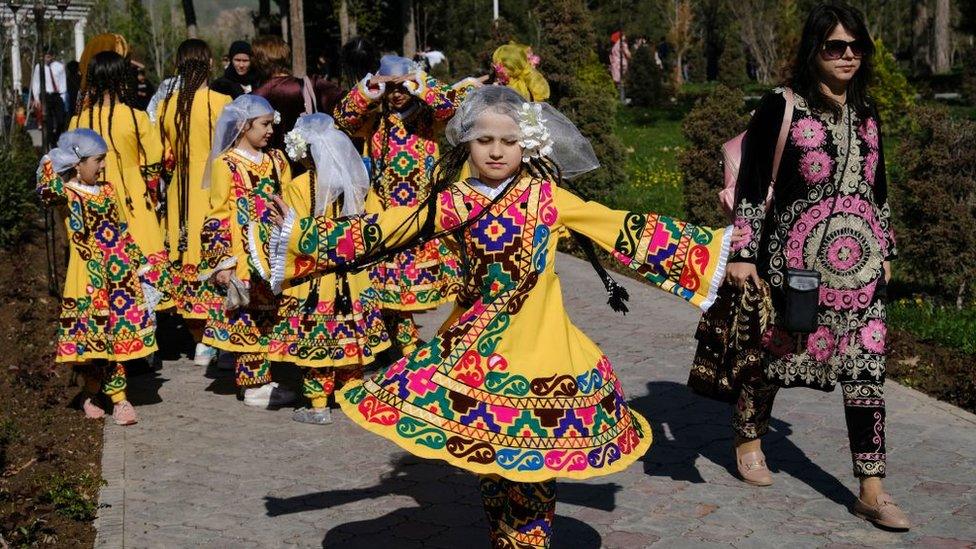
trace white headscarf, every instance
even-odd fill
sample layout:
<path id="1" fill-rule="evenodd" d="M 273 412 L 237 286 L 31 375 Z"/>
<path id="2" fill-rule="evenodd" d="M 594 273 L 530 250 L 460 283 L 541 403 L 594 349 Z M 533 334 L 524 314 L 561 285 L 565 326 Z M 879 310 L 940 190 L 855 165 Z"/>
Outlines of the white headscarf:
<path id="1" fill-rule="evenodd" d="M 598 168 L 600 164 L 589 142 L 571 121 L 548 103 L 540 102 L 527 102 L 517 92 L 506 86 L 484 86 L 469 93 L 446 128 L 446 137 L 452 146 L 476 140 L 483 135 L 484 129 L 477 121 L 484 112 L 490 111 L 508 116 L 518 124 L 520 129 L 519 141 L 523 148 L 523 161 L 528 161 L 532 158 L 547 157 L 559 167 L 562 177 L 570 179 Z"/>
<path id="2" fill-rule="evenodd" d="M 343 197 L 342 215 L 346 216 L 363 213 L 365 197 L 369 189 L 369 178 L 361 156 L 347 135 L 336 128 L 332 117 L 321 113 L 301 115 L 293 129 L 285 137 L 286 151 L 291 159 L 295 161 L 305 157 L 309 150 L 315 165 L 316 181 L 314 215 L 322 215 L 339 196 Z"/>
<path id="3" fill-rule="evenodd" d="M 234 146 L 248 121 L 266 115 L 273 114 L 275 123 L 280 122 L 280 115 L 265 98 L 254 95 L 246 94 L 238 97 L 224 108 L 216 123 L 212 148 L 207 164 L 202 184 L 203 188 L 209 188 L 210 184 L 212 163 L 222 154 Z"/>
<path id="4" fill-rule="evenodd" d="M 38 169 L 38 176 L 47 160 L 51 162 L 55 173 L 61 173 L 76 166 L 84 159 L 89 157 L 107 153 L 108 149 L 106 142 L 97 132 L 87 128 L 82 128 L 62 133 L 59 138 L 56 147 L 52 149 L 41 159 Z"/>

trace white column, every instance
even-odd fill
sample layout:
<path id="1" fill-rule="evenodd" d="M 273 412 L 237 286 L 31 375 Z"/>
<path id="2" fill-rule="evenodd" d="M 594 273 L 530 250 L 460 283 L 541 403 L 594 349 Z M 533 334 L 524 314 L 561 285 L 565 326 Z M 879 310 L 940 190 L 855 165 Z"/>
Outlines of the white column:
<path id="1" fill-rule="evenodd" d="M 74 29 L 74 37 L 76 61 L 80 61 L 81 60 L 85 45 L 85 39 L 84 32 L 87 21 L 86 17 L 82 17 L 75 22 Z"/>
<path id="2" fill-rule="evenodd" d="M 11 61 L 12 83 L 19 101 L 20 94 L 22 89 L 22 73 L 19 36 L 19 28 L 16 17 L 11 21 Z"/>
<path id="3" fill-rule="evenodd" d="M 499 19 L 499 0 L 494 0 L 493 3 L 493 20 L 495 20 Z"/>

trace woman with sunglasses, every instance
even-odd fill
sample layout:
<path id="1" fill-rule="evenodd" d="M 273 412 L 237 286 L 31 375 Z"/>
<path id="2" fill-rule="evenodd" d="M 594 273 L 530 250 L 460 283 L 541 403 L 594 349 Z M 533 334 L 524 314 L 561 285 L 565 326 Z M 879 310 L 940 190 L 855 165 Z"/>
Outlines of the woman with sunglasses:
<path id="1" fill-rule="evenodd" d="M 746 238 L 734 244 L 726 279 L 738 288 L 764 280 L 772 290 L 774 317 L 763 337 L 763 379 L 744 385 L 733 413 L 732 426 L 736 436 L 735 451 L 739 475 L 750 485 L 767 486 L 773 483 L 759 440 L 767 430 L 774 397 L 779 387 L 807 387 L 828 391 L 841 386 L 854 474 L 861 483 L 853 513 L 883 528 L 907 531 L 910 521 L 882 487 L 886 469 L 884 384 L 886 355 L 885 292 L 896 247 L 890 221 L 880 120 L 867 91 L 872 71 L 873 43 L 860 12 L 842 4 L 827 4 L 816 7 L 808 17 L 787 84 L 765 96 L 754 115 L 745 138 L 735 206 L 735 225 L 745 230 Z M 783 127 L 788 122 L 785 144 L 777 172 L 773 173 L 774 159 Z"/>

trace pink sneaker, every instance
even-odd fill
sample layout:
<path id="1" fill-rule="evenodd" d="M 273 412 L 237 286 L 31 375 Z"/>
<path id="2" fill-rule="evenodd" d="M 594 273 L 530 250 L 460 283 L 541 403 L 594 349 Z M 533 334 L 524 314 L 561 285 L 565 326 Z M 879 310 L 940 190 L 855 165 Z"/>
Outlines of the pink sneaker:
<path id="1" fill-rule="evenodd" d="M 130 402 L 125 400 L 115 404 L 113 411 L 113 418 L 116 424 L 122 426 L 134 425 L 138 421 L 134 408 Z"/>
<path id="2" fill-rule="evenodd" d="M 87 418 L 92 419 L 102 419 L 105 415 L 105 411 L 92 400 L 92 398 L 88 397 L 83 401 L 82 408 Z"/>

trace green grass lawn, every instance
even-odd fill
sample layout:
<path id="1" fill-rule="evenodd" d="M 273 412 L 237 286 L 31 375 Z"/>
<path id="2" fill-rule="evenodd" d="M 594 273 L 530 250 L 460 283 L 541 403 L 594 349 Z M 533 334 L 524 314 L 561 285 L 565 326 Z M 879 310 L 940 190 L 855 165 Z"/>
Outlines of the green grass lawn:
<path id="1" fill-rule="evenodd" d="M 951 307 L 937 305 L 929 300 L 916 299 L 902 299 L 889 304 L 887 311 L 889 324 L 893 327 L 905 330 L 914 334 L 920 339 L 960 350 L 968 354 L 976 354 L 976 308 L 965 308 L 961 310 Z"/>
<path id="2" fill-rule="evenodd" d="M 683 218 L 684 209 L 682 176 L 678 164 L 678 155 L 686 145 L 681 132 L 680 113 L 671 110 L 625 107 L 618 112 L 618 134 L 627 149 L 627 165 L 629 180 L 627 184 L 618 188 L 610 200 L 612 207 L 643 212 L 651 211 Z"/>

